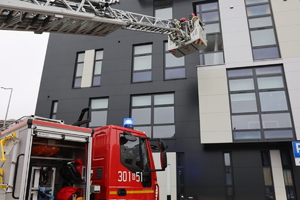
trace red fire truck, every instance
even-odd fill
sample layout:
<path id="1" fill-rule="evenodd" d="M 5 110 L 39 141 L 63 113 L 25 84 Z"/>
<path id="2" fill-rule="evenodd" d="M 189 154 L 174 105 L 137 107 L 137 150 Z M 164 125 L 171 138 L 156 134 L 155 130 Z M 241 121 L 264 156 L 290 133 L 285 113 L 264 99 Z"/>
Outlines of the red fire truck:
<path id="1" fill-rule="evenodd" d="M 162 169 L 155 169 L 152 154 L 152 149 L 154 146 L 150 144 L 149 139 L 145 133 L 128 128 L 111 125 L 93 129 L 67 125 L 63 121 L 43 118 L 35 116 L 31 116 L 18 120 L 0 133 L 1 156 L 0 161 L 0 200 L 11 200 L 15 199 L 26 200 L 65 200 L 74 199 L 79 200 L 116 199 L 159 199 L 159 188 L 157 182 L 156 171 L 164 170 L 166 166 L 166 147 L 163 141 L 158 141 L 158 148 L 161 152 L 161 163 Z"/>

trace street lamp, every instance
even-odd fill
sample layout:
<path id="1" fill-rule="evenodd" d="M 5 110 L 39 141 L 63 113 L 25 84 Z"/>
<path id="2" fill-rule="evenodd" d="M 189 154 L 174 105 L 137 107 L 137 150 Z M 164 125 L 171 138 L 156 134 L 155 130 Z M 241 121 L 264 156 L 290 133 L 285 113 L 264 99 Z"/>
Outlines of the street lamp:
<path id="1" fill-rule="evenodd" d="M 5 128 L 7 117 L 8 112 L 10 104 L 12 94 L 13 88 L 9 88 L 1 87 L 2 89 L 7 90 L 11 90 L 8 104 L 5 118 L 3 125 L 3 128 Z"/>

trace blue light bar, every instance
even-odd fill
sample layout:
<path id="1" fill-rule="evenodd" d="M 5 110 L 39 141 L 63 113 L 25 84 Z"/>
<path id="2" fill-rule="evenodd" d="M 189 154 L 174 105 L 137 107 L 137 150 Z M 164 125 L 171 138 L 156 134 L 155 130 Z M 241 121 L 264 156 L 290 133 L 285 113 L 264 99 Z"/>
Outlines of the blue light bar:
<path id="1" fill-rule="evenodd" d="M 129 128 L 133 129 L 134 125 L 134 120 L 131 118 L 124 118 L 123 125 L 123 127 L 128 128 Z"/>

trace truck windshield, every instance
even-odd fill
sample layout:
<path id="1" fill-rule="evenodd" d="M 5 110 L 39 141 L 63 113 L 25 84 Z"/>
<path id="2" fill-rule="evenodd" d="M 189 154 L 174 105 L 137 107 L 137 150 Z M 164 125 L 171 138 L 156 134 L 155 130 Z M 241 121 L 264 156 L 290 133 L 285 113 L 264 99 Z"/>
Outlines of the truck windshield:
<path id="1" fill-rule="evenodd" d="M 147 146 L 144 139 L 137 137 L 136 141 L 127 140 L 122 133 L 120 136 L 120 140 L 121 160 L 122 164 L 132 172 L 150 171 L 149 170 L 149 159 L 148 155 Z"/>

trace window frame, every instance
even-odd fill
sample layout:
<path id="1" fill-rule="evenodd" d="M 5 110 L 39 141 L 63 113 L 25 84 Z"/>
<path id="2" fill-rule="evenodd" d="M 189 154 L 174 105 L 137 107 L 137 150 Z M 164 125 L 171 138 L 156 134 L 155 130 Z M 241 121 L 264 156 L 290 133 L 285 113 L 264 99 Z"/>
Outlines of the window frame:
<path id="1" fill-rule="evenodd" d="M 53 100 L 51 106 L 50 119 L 57 119 L 57 115 L 58 105 L 58 100 L 54 100 L 54 102 Z"/>
<path id="2" fill-rule="evenodd" d="M 212 13 L 213 12 L 217 12 L 218 16 L 218 18 L 219 19 L 206 22 L 203 20 L 206 26 L 217 24 L 218 24 L 218 31 L 208 32 L 206 32 L 207 43 L 209 48 L 210 40 L 207 39 L 211 36 L 215 37 L 218 35 L 220 39 L 219 41 L 221 42 L 220 50 L 212 51 L 207 52 L 208 48 L 199 51 L 200 66 L 201 65 L 215 65 L 224 64 L 225 62 L 224 49 L 222 32 L 221 25 L 220 14 L 220 10 L 218 1 L 214 0 L 215 1 L 204 1 L 193 3 L 194 11 L 195 14 L 201 19 L 203 18 L 202 14 Z M 217 7 L 215 9 L 205 10 L 201 10 L 201 5 L 207 4 L 211 4 L 209 3 L 216 3 Z M 214 39 L 214 43 L 216 42 Z"/>
<path id="3" fill-rule="evenodd" d="M 283 67 L 282 65 L 272 65 L 268 66 L 265 66 L 246 68 L 231 69 L 227 70 L 227 80 L 229 86 L 231 80 L 240 80 L 252 78 L 254 83 L 254 89 L 244 90 L 239 90 L 231 91 L 228 86 L 231 119 L 232 129 L 232 136 L 234 142 L 238 142 L 265 141 L 274 141 L 278 140 L 291 141 L 295 139 L 295 133 L 291 107 Z M 284 92 L 287 108 L 282 110 L 275 110 L 263 111 L 262 108 L 260 96 L 260 93 L 265 92 L 279 92 L 277 91 Z M 254 92 L 256 104 L 256 111 L 234 112 L 233 113 L 232 100 L 231 94 L 250 94 Z M 267 116 L 267 115 L 272 116 L 280 115 L 281 114 L 286 114 L 290 116 L 289 127 L 269 127 L 264 124 L 266 122 L 263 118 Z M 238 128 L 234 127 L 234 117 L 238 118 L 239 117 L 252 116 L 257 114 L 259 121 L 258 120 L 259 126 L 253 124 L 253 128 Z M 282 77 L 283 87 L 279 88 L 268 88 L 258 89 L 258 79 L 268 77 L 278 77 L 278 76 Z M 256 69 L 268 68 L 268 67 L 276 69 L 277 66 L 282 71 L 278 73 L 260 74 L 256 74 Z M 252 75 L 246 74 L 243 76 L 234 76 L 230 77 L 229 72 L 233 72 L 235 70 L 242 70 L 244 69 L 249 69 L 252 71 Z M 276 136 L 276 131 L 287 131 L 288 137 L 280 137 Z M 281 122 L 284 124 L 279 117 L 277 123 Z M 269 134 L 274 134 L 271 138 Z M 249 127 L 249 120 L 248 125 Z"/>
<path id="4" fill-rule="evenodd" d="M 143 44 L 139 44 L 133 45 L 132 50 L 132 72 L 131 83 L 137 83 L 152 82 L 153 78 L 152 76 L 153 66 L 153 44 L 151 43 L 145 43 Z M 144 56 L 151 56 L 151 62 L 150 69 L 135 70 L 135 58 L 142 57 Z M 151 52 L 149 53 L 145 53 L 135 54 L 135 48 L 137 47 L 144 46 L 148 46 L 146 45 L 151 45 Z M 146 72 L 150 73 L 149 79 L 141 80 L 139 80 L 135 81 L 135 75 L 141 73 L 148 73 Z"/>
<path id="5" fill-rule="evenodd" d="M 107 125 L 108 115 L 109 99 L 108 97 L 93 97 L 95 98 L 90 98 L 89 101 L 89 105 L 90 109 L 89 116 L 91 120 L 87 125 L 87 127 L 91 128 L 96 127 L 106 126 Z M 100 112 L 105 111 L 106 113 L 105 119 L 106 123 L 103 125 L 97 125 L 93 126 L 93 124 L 91 127 L 92 120 L 93 120 L 92 116 L 93 112 L 97 112 L 100 111 Z M 100 100 L 103 99 L 107 100 L 107 107 L 103 108 L 93 108 L 92 105 L 92 101 L 95 100 Z"/>
<path id="6" fill-rule="evenodd" d="M 185 56 L 178 58 L 177 58 L 171 54 L 168 50 L 168 42 L 166 41 L 164 41 L 164 80 L 173 80 L 182 79 L 186 79 L 186 73 L 185 60 Z M 173 59 L 183 59 L 183 65 L 169 66 L 167 68 L 167 63 L 168 55 L 171 55 Z M 167 78 L 168 71 L 176 70 L 180 69 L 184 70 L 184 73 L 182 77 L 177 77 Z"/>
<path id="7" fill-rule="evenodd" d="M 157 93 L 153 94 L 133 95 L 131 97 L 131 107 L 130 112 L 131 110 L 130 116 L 134 119 L 133 113 L 135 108 L 136 109 L 149 109 L 150 111 L 150 118 L 148 123 L 139 124 L 135 123 L 135 129 L 140 131 L 139 127 L 146 129 L 144 128 L 150 129 L 150 133 L 145 131 L 147 135 L 151 138 L 157 138 L 172 139 L 175 137 L 176 133 L 175 128 L 176 130 L 175 123 L 175 115 L 176 117 L 175 110 L 175 94 L 174 92 L 170 92 L 168 93 Z M 158 108 L 169 108 L 172 107 L 173 111 L 173 113 L 172 118 L 173 122 L 159 123 L 155 123 L 155 109 Z M 154 136 L 155 132 L 155 127 L 166 127 L 168 126 L 173 126 L 174 130 L 174 135 L 170 137 L 164 137 L 160 136 L 156 137 Z M 163 104 L 155 104 L 155 96 L 164 95 L 169 95 L 169 94 L 173 96 L 173 103 Z M 141 97 L 143 96 L 147 97 L 148 95 L 150 98 L 150 104 L 144 105 L 133 105 L 133 101 L 134 97 Z"/>
<path id="8" fill-rule="evenodd" d="M 252 50 L 252 54 L 253 60 L 261 60 L 268 59 L 281 58 L 281 54 L 276 30 L 275 25 L 272 8 L 270 0 L 267 0 L 267 2 L 261 2 L 249 4 L 247 4 L 247 0 L 244 1 L 245 5 L 245 12 L 246 12 L 250 41 Z M 252 37 L 254 31 L 260 31 L 271 29 L 273 29 L 275 44 L 268 44 L 256 46 L 254 46 L 254 40 Z M 250 16 L 248 14 L 248 8 L 253 8 L 259 6 L 263 6 L 268 4 L 270 12 L 271 13 L 261 14 Z M 266 17 L 270 17 L 271 19 L 271 25 L 262 26 L 256 27 L 251 27 L 250 22 L 250 20 L 255 19 L 265 18 Z M 269 49 L 270 50 L 266 52 L 271 52 L 270 49 L 276 50 L 275 49 L 276 47 L 277 53 L 277 54 L 273 52 L 273 56 L 266 56 L 259 53 L 259 50 L 263 51 L 267 49 Z"/>
<path id="9" fill-rule="evenodd" d="M 81 88 L 82 82 L 81 84 L 82 78 L 83 77 L 82 74 L 81 72 L 81 76 L 77 76 L 78 65 L 81 64 L 83 65 L 82 67 L 82 71 L 84 67 L 84 64 L 85 51 L 79 51 L 81 52 L 77 52 L 76 57 L 76 59 L 74 71 L 74 75 L 73 79 L 72 88 L 76 89 Z M 75 86 L 77 78 L 78 79 L 80 79 L 80 86 L 77 87 Z M 81 54 L 83 54 L 83 59 L 82 61 L 78 61 L 80 53 Z"/>
<path id="10" fill-rule="evenodd" d="M 94 64 L 93 69 L 92 80 L 91 87 L 97 87 L 101 86 L 101 81 L 102 69 L 103 65 L 104 51 L 103 49 L 98 49 L 96 50 L 95 51 Z M 100 74 L 95 74 L 96 68 L 96 63 L 98 62 L 101 61 L 101 69 Z M 98 77 L 100 78 L 99 83 L 100 84 L 95 85 L 94 80 L 97 76 Z M 101 52 L 102 50 L 102 57 L 101 59 L 97 59 L 97 52 Z"/>
<path id="11" fill-rule="evenodd" d="M 171 2 L 169 2 L 170 4 L 162 6 L 157 5 L 157 1 L 155 0 L 153 2 L 153 16 L 157 17 L 158 18 L 169 20 L 169 19 L 173 19 L 173 0 L 168 0 Z M 167 9 L 169 8 L 171 9 L 170 18 L 166 18 L 162 17 L 159 15 L 157 15 L 157 10 Z M 160 0 L 163 1 L 165 0 Z"/>

